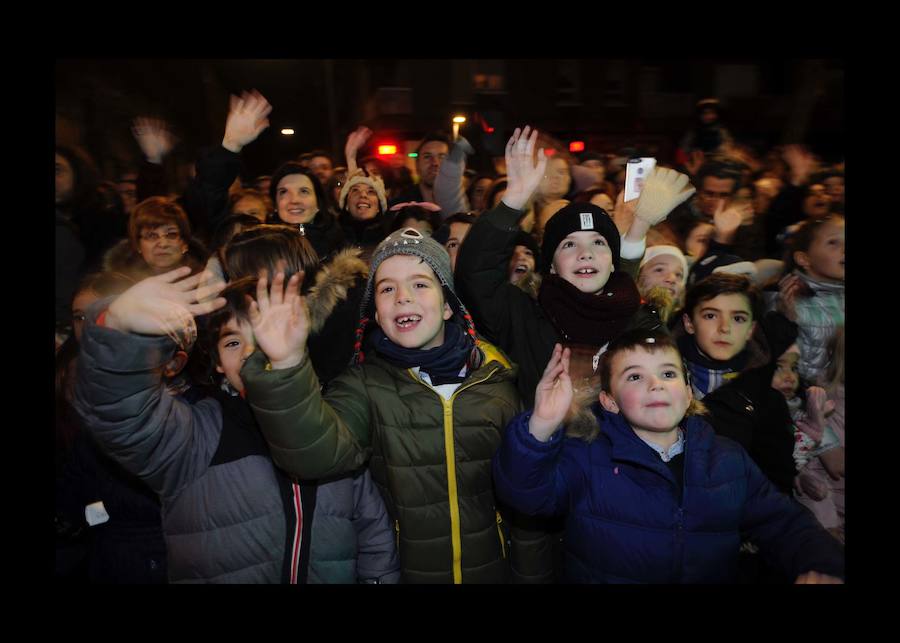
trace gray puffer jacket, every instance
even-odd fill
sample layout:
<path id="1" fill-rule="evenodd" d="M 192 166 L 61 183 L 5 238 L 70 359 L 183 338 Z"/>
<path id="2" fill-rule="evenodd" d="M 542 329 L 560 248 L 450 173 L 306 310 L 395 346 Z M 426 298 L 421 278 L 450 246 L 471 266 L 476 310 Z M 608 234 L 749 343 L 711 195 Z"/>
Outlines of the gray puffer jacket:
<path id="1" fill-rule="evenodd" d="M 394 536 L 383 501 L 367 472 L 325 483 L 296 483 L 274 467 L 266 444 L 247 405 L 241 397 L 224 395 L 202 400 L 193 405 L 167 393 L 160 379 L 160 368 L 172 358 L 175 348 L 170 338 L 127 334 L 92 323 L 109 300 L 92 305 L 85 325 L 75 393 L 75 407 L 101 448 L 129 471 L 140 477 L 160 496 L 170 583 L 313 583 L 398 582 L 399 565 Z"/>
<path id="2" fill-rule="evenodd" d="M 801 376 L 809 382 L 818 383 L 825 374 L 829 364 L 828 343 L 838 328 L 845 323 L 845 289 L 844 284 L 827 283 L 815 280 L 800 271 L 796 270 L 792 273 L 800 278 L 809 291 L 797 297 L 795 306 L 799 331 L 797 339 L 801 351 L 798 369 Z M 776 309 L 779 292 L 767 293 L 767 306 L 771 309 Z"/>

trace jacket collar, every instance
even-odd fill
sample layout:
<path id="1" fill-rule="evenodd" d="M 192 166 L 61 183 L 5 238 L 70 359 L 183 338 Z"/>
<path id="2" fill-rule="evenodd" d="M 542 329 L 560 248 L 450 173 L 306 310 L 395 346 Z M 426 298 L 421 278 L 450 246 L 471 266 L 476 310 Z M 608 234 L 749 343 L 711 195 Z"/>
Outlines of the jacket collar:
<path id="1" fill-rule="evenodd" d="M 837 294 L 844 291 L 844 284 L 837 284 L 824 282 L 813 279 L 803 272 L 799 270 L 795 270 L 794 273 L 811 289 L 815 292 L 825 292 Z"/>

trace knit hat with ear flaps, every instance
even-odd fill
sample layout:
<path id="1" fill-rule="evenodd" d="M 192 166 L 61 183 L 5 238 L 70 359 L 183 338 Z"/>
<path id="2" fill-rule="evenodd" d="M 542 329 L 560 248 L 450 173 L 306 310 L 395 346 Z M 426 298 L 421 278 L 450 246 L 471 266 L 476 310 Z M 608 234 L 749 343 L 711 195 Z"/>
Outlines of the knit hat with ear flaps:
<path id="1" fill-rule="evenodd" d="M 356 170 L 358 171 L 348 178 L 341 190 L 339 197 L 339 207 L 345 210 L 349 191 L 354 185 L 361 184 L 365 184 L 373 188 L 376 192 L 382 213 L 387 212 L 387 204 L 384 185 L 383 181 L 378 176 L 369 176 L 365 175 L 363 170 Z"/>
<path id="2" fill-rule="evenodd" d="M 611 250 L 613 266 L 618 269 L 619 265 L 621 240 L 619 232 L 611 218 L 606 211 L 599 207 L 590 203 L 571 203 L 555 213 L 549 220 L 545 226 L 541 251 L 543 274 L 549 274 L 556 249 L 566 236 L 574 232 L 585 231 L 595 231 L 604 237 Z"/>
<path id="3" fill-rule="evenodd" d="M 459 316 L 466 326 L 466 331 L 474 340 L 475 336 L 474 324 L 470 315 L 454 291 L 453 274 L 449 255 L 443 246 L 430 237 L 422 235 L 416 228 L 409 227 L 394 232 L 383 240 L 377 247 L 372 257 L 368 280 L 361 303 L 361 319 L 356 334 L 354 363 L 363 362 L 362 349 L 362 340 L 366 325 L 374 316 L 374 297 L 375 281 L 378 268 L 386 259 L 396 255 L 408 255 L 420 258 L 431 268 L 441 284 L 451 309 Z"/>

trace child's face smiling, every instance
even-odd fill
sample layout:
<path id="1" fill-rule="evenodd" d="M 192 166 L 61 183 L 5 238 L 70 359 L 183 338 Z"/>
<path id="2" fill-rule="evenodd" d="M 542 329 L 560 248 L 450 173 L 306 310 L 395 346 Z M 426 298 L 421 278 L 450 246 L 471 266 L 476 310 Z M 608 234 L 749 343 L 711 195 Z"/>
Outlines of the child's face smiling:
<path id="1" fill-rule="evenodd" d="M 692 392 L 684 376 L 681 357 L 677 351 L 671 348 L 656 351 L 652 353 L 641 348 L 635 348 L 616 355 L 611 366 L 609 387 L 612 393 L 601 392 L 600 401 L 605 409 L 614 413 L 621 412 L 637 435 L 653 440 L 654 434 L 668 433 L 676 429 L 683 418 L 692 399 Z"/>
<path id="2" fill-rule="evenodd" d="M 694 335 L 697 344 L 701 351 L 714 360 L 725 361 L 732 359 L 744 349 L 755 327 L 751 314 L 751 309 L 747 296 L 737 293 L 723 294 L 697 304 L 690 317 L 686 313 L 683 318 L 685 328 L 688 333 Z"/>
<path id="3" fill-rule="evenodd" d="M 444 340 L 444 322 L 452 317 L 452 310 L 444 299 L 441 285 L 432 269 L 419 257 L 407 255 L 393 255 L 380 264 L 375 275 L 375 293 L 376 321 L 389 339 L 396 344 L 408 348 L 425 350 L 442 345 Z"/>
<path id="4" fill-rule="evenodd" d="M 244 388 L 240 375 L 240 371 L 244 363 L 254 351 L 255 345 L 251 328 L 247 322 L 240 322 L 233 316 L 220 330 L 217 345 L 219 359 L 216 368 L 216 372 L 223 373 L 234 389 L 242 393 Z"/>
<path id="5" fill-rule="evenodd" d="M 555 252 L 552 264 L 552 271 L 584 293 L 598 293 L 605 287 L 610 275 L 614 270 L 611 250 L 605 238 L 595 231 L 578 231 L 570 234 L 561 241 Z"/>

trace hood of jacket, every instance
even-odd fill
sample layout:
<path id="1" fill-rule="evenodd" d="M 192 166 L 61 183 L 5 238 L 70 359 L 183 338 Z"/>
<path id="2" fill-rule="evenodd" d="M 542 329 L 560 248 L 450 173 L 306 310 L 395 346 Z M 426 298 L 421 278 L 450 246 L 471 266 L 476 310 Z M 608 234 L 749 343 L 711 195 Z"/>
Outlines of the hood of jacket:
<path id="1" fill-rule="evenodd" d="M 349 248 L 339 252 L 328 262 L 322 265 L 317 272 L 314 285 L 310 289 L 306 297 L 309 310 L 312 333 L 317 333 L 322 330 L 326 321 L 339 303 L 346 299 L 349 290 L 361 280 L 363 284 L 367 281 L 369 269 L 367 263 L 360 258 L 361 250 L 354 248 Z"/>

